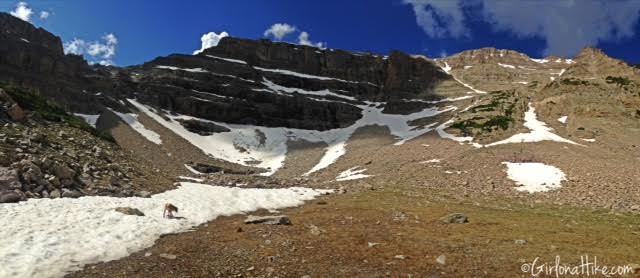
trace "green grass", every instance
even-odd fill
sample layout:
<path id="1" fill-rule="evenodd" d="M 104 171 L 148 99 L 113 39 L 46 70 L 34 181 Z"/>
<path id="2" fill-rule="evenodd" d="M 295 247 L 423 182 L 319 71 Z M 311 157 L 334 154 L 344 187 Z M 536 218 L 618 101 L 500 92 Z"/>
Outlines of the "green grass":
<path id="1" fill-rule="evenodd" d="M 621 87 L 624 86 L 628 85 L 632 82 L 627 78 L 623 77 L 619 77 L 607 76 L 606 78 L 606 82 L 610 84 L 612 84 L 614 83 Z"/>
<path id="2" fill-rule="evenodd" d="M 565 85 L 576 85 L 574 86 L 581 85 L 587 85 L 591 84 L 587 81 L 574 78 L 565 78 L 567 79 L 562 79 L 561 83 Z"/>
<path id="3" fill-rule="evenodd" d="M 477 122 L 472 119 L 454 123 L 451 127 L 456 128 L 466 133 L 471 132 L 471 129 L 479 129 L 486 132 L 490 132 L 496 127 L 500 128 L 503 130 L 509 129 L 509 124 L 515 120 L 511 117 L 506 115 L 500 115 L 492 118 L 482 123 Z"/>
<path id="4" fill-rule="evenodd" d="M 68 113 L 61 107 L 47 100 L 36 91 L 26 89 L 13 86 L 0 86 L 0 87 L 24 109 L 35 112 L 36 116 L 50 122 L 58 122 L 65 123 L 72 127 L 91 133 L 93 135 L 108 141 L 115 143 L 115 139 L 109 133 L 97 130 L 88 124 L 82 119 Z"/>

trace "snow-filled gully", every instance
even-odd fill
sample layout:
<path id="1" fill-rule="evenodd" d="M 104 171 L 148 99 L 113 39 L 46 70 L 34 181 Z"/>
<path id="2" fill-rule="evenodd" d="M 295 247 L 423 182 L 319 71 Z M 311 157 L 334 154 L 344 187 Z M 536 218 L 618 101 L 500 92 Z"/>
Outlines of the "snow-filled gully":
<path id="1" fill-rule="evenodd" d="M 186 232 L 195 227 L 221 216 L 240 214 L 261 209 L 273 210 L 296 206 L 330 191 L 305 188 L 267 189 L 248 189 L 213 186 L 188 182 L 183 182 L 177 189 L 154 195 L 150 198 L 129 197 L 123 198 L 93 196 L 74 199 L 69 198 L 49 199 L 31 199 L 27 201 L 13 204 L 0 204 L 2 227 L 0 231 L 0 277 L 61 277 L 66 273 L 81 269 L 83 265 L 118 259 L 151 246 L 163 234 Z M 178 219 L 166 219 L 162 217 L 163 207 L 168 201 L 179 208 Z M 113 211 L 117 207 L 132 207 L 141 210 L 146 216 L 132 216 Z"/>

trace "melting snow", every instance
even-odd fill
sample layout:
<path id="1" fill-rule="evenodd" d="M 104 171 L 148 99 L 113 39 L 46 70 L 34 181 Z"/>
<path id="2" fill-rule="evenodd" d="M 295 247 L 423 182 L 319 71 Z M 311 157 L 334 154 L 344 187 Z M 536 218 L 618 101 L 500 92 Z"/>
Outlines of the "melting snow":
<path id="1" fill-rule="evenodd" d="M 474 137 L 458 137 L 452 134 L 446 132 L 445 130 L 449 125 L 453 123 L 453 119 L 450 119 L 450 120 L 440 125 L 436 128 L 436 131 L 440 137 L 446 139 L 450 139 L 460 143 L 460 144 L 467 143 L 477 148 L 483 147 L 482 145 L 477 143 L 473 142 Z"/>
<path id="2" fill-rule="evenodd" d="M 572 141 L 561 137 L 551 132 L 553 129 L 547 127 L 545 123 L 537 119 L 534 107 L 529 104 L 529 109 L 525 113 L 524 119 L 525 121 L 524 126 L 531 130 L 529 133 L 522 133 L 516 134 L 511 137 L 501 141 L 495 142 L 485 146 L 493 146 L 501 144 L 514 143 L 532 142 L 547 141 L 554 141 L 573 144 L 578 144 Z"/>
<path id="3" fill-rule="evenodd" d="M 507 64 L 498 63 L 498 65 L 502 67 L 507 68 L 515 69 L 515 66 Z"/>
<path id="4" fill-rule="evenodd" d="M 278 85 L 267 79 L 263 78 L 262 84 L 266 86 L 270 89 L 277 92 L 298 93 L 307 95 L 324 96 L 332 96 L 349 100 L 356 101 L 356 98 L 349 96 L 344 95 L 331 92 L 327 89 L 319 91 L 309 91 L 297 88 L 291 88 Z"/>
<path id="5" fill-rule="evenodd" d="M 138 121 L 138 115 L 134 114 L 128 114 L 122 113 L 112 110 L 111 111 L 116 114 L 126 123 L 137 132 L 143 136 L 148 140 L 156 144 L 162 144 L 162 139 L 161 141 L 160 135 L 153 131 L 146 128 L 143 124 Z"/>
<path id="6" fill-rule="evenodd" d="M 369 82 L 367 82 L 351 81 L 347 80 L 330 77 L 312 75 L 308 74 L 300 73 L 288 70 L 278 69 L 271 69 L 259 67 L 254 66 L 254 68 L 261 71 L 270 72 L 286 75 L 309 79 L 326 80 L 330 80 L 348 83 L 362 83 L 369 84 L 373 86 L 378 86 L 374 84 Z"/>
<path id="7" fill-rule="evenodd" d="M 442 161 L 439 159 L 430 159 L 432 160 L 428 160 L 420 162 L 419 162 L 420 164 L 435 163 L 439 163 Z"/>
<path id="8" fill-rule="evenodd" d="M 210 55 L 205 55 L 208 57 L 212 58 L 226 61 L 241 64 L 247 64 L 247 62 L 241 60 L 226 58 Z"/>
<path id="9" fill-rule="evenodd" d="M 246 189 L 222 187 L 183 182 L 177 189 L 154 195 L 150 198 L 122 198 L 95 196 L 78 198 L 34 199 L 14 204 L 1 204 L 0 209 L 3 227 L 0 231 L 0 277 L 61 277 L 66 273 L 82 269 L 84 265 L 118 259 L 151 246 L 163 234 L 186 232 L 199 225 L 223 216 L 244 213 L 261 209 L 273 210 L 302 205 L 304 201 L 310 200 L 329 191 L 300 188 L 272 189 Z M 180 219 L 168 219 L 162 218 L 163 205 L 168 202 L 178 206 Z M 146 215 L 142 217 L 126 215 L 113 211 L 117 207 L 132 207 L 140 210 Z"/>
<path id="10" fill-rule="evenodd" d="M 375 125 L 388 127 L 398 141 L 394 144 L 399 145 L 431 130 L 435 123 L 424 126 L 413 126 L 409 124 L 413 120 L 430 117 L 455 109 L 455 107 L 449 107 L 439 111 L 437 107 L 427 108 L 421 111 L 407 115 L 386 114 L 382 112 L 382 103 L 365 102 L 365 105 L 355 105 L 362 110 L 362 117 L 352 125 L 348 127 L 322 131 L 297 129 L 277 127 L 266 127 L 249 125 L 229 124 L 219 122 L 207 121 L 226 127 L 232 131 L 205 136 L 190 132 L 183 127 L 176 119 L 197 119 L 190 116 L 165 114 L 170 120 L 165 119 L 146 106 L 132 99 L 127 100 L 138 109 L 191 143 L 213 157 L 247 166 L 254 166 L 269 170 L 263 175 L 271 175 L 282 166 L 287 152 L 287 140 L 292 139 L 301 139 L 311 142 L 323 142 L 328 145 L 324 155 L 321 159 L 307 174 L 326 168 L 346 153 L 346 143 L 353 133 L 360 127 Z M 202 119 L 197 120 L 206 121 Z"/>
<path id="11" fill-rule="evenodd" d="M 565 124 L 567 120 L 568 117 L 567 116 L 563 116 L 557 119 L 557 120 L 562 123 Z"/>
<path id="12" fill-rule="evenodd" d="M 97 121 L 100 116 L 99 114 L 97 115 L 93 115 L 77 113 L 74 113 L 75 116 L 83 118 L 88 124 L 95 128 L 96 126 Z"/>
<path id="13" fill-rule="evenodd" d="M 370 177 L 372 175 L 361 174 L 367 170 L 368 169 L 357 169 L 361 167 L 360 166 L 356 166 L 342 172 L 336 177 L 336 181 L 343 181 L 359 179 Z"/>
<path id="14" fill-rule="evenodd" d="M 177 178 L 184 180 L 186 180 L 196 182 L 200 182 L 198 183 L 204 182 L 204 179 L 199 178 L 195 178 L 186 176 L 180 176 Z"/>
<path id="15" fill-rule="evenodd" d="M 531 58 L 529 59 L 537 63 L 546 63 L 550 60 L 544 59 L 537 59 Z"/>
<path id="16" fill-rule="evenodd" d="M 561 187 L 561 181 L 565 180 L 565 174 L 559 169 L 553 166 L 542 164 L 544 163 L 521 163 L 503 162 L 507 167 L 507 172 L 508 178 L 516 182 L 520 187 L 514 188 L 519 191 L 525 191 L 530 193 L 547 191 Z"/>
<path id="17" fill-rule="evenodd" d="M 469 69 L 473 67 L 471 66 L 464 66 L 465 71 L 467 69 Z"/>
<path id="18" fill-rule="evenodd" d="M 450 74 L 451 69 L 453 69 L 447 64 L 449 63 L 445 62 L 445 67 L 441 67 L 443 71 L 444 71 L 448 74 Z"/>
<path id="19" fill-rule="evenodd" d="M 582 140 L 588 142 L 594 142 L 597 140 L 595 139 L 591 139 L 579 138 Z"/>
<path id="20" fill-rule="evenodd" d="M 196 170 L 192 167 L 187 164 L 184 164 L 184 165 L 187 169 L 188 170 L 194 174 L 199 175 L 201 175 L 204 174 Z"/>
<path id="21" fill-rule="evenodd" d="M 158 65 L 160 66 L 156 66 L 156 68 L 163 69 L 165 69 L 177 71 L 177 70 L 182 71 L 192 72 L 205 73 L 209 73 L 209 72 L 201 68 L 180 68 L 178 67 L 170 66 Z"/>

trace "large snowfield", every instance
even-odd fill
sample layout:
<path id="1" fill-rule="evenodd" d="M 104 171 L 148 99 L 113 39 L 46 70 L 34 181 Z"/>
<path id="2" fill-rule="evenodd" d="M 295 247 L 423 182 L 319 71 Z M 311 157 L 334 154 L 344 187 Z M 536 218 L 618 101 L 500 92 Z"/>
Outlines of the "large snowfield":
<path id="1" fill-rule="evenodd" d="M 51 199 L 30 199 L 24 202 L 0 205 L 0 213 L 2 217 L 0 233 L 0 277 L 62 277 L 65 273 L 81 269 L 83 265 L 118 259 L 151 246 L 161 235 L 188 231 L 194 227 L 222 216 L 244 213 L 261 209 L 273 210 L 301 205 L 305 202 L 330 191 L 304 188 L 266 189 L 245 189 L 214 186 L 184 182 L 176 189 L 155 195 L 150 198 L 83 197 L 76 199 L 67 198 Z M 166 219 L 162 217 L 164 204 L 170 202 L 179 208 L 178 219 Z M 126 215 L 113 211 L 117 207 L 132 207 L 140 210 L 146 215 L 142 217 Z"/>

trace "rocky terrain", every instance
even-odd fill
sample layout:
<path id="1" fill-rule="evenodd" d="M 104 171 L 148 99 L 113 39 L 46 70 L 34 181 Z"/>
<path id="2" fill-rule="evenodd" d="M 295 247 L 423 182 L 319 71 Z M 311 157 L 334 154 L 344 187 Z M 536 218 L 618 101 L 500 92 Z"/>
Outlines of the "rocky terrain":
<path id="1" fill-rule="evenodd" d="M 32 198 L 55 198 L 66 197 L 75 198 L 86 195 L 101 195 L 126 197 L 131 196 L 149 197 L 153 192 L 165 190 L 170 182 L 167 178 L 152 172 L 148 165 L 142 164 L 115 144 L 113 138 L 92 128 L 81 119 L 67 114 L 62 110 L 50 104 L 34 93 L 14 88 L 7 88 L 7 92 L 0 88 L 0 203 L 16 202 Z M 13 97 L 30 101 L 22 105 L 35 110 L 24 109 Z"/>

